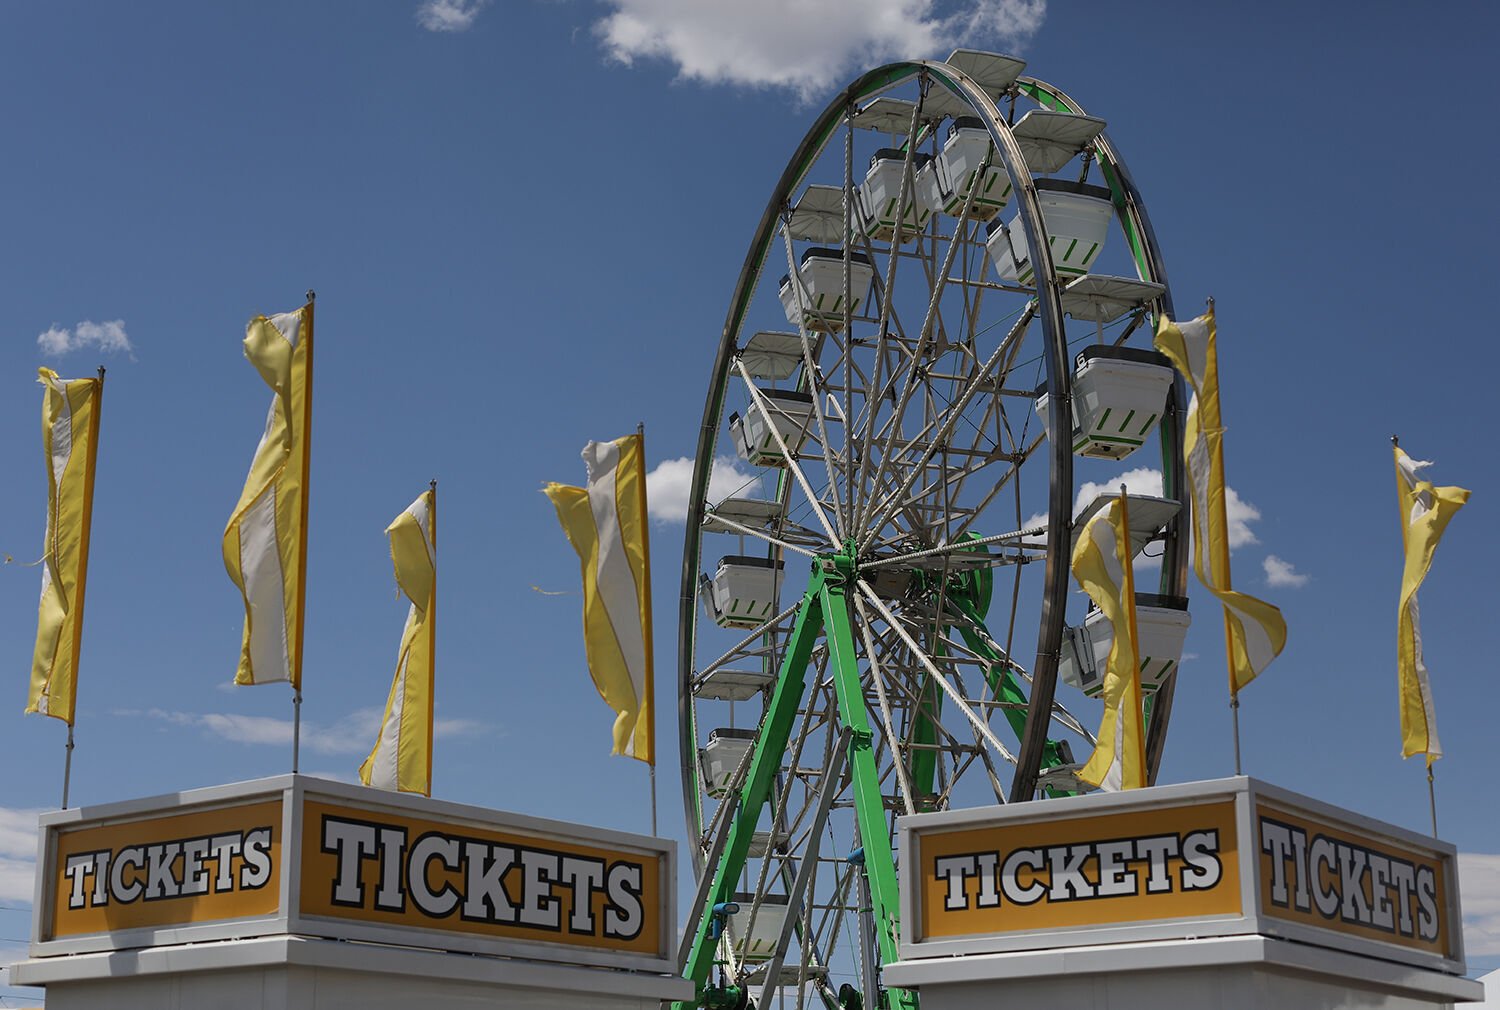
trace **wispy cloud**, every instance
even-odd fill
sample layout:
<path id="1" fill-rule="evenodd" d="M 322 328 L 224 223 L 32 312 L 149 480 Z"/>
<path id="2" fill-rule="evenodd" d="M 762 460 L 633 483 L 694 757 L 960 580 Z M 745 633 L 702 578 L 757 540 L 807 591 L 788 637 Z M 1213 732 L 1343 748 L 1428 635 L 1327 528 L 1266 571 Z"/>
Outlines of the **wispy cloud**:
<path id="1" fill-rule="evenodd" d="M 663 461 L 647 473 L 648 511 L 653 519 L 662 523 L 683 523 L 688 511 L 694 462 L 692 457 L 680 457 Z M 748 488 L 755 487 L 760 476 L 744 467 L 741 461 L 729 456 L 719 456 L 715 460 L 710 479 L 707 500 L 711 505 L 736 494 L 745 496 Z"/>
<path id="2" fill-rule="evenodd" d="M 1273 554 L 1265 557 L 1262 563 L 1268 585 L 1272 587 L 1285 587 L 1296 588 L 1305 585 L 1309 580 L 1310 576 L 1296 571 L 1294 566 Z"/>
<path id="3" fill-rule="evenodd" d="M 38 837 L 37 817 L 40 810 L 0 807 L 0 901 L 30 903 L 34 894 L 35 857 Z"/>
<path id="4" fill-rule="evenodd" d="M 418 5 L 416 16 L 418 23 L 428 31 L 454 33 L 466 31 L 471 27 L 483 9 L 489 5 L 490 0 L 424 0 Z"/>
<path id="5" fill-rule="evenodd" d="M 54 324 L 37 336 L 37 344 L 44 356 L 57 357 L 73 352 L 93 348 L 105 353 L 132 353 L 133 347 L 122 319 L 100 322 L 82 321 L 70 330 Z"/>
<path id="6" fill-rule="evenodd" d="M 114 712 L 116 716 L 152 718 L 176 726 L 195 727 L 216 738 L 252 745 L 290 746 L 293 738 L 293 724 L 291 720 L 231 713 L 196 713 L 151 709 L 146 711 L 122 710 Z M 304 721 L 301 744 L 311 752 L 322 755 L 348 755 L 368 752 L 373 745 L 383 712 L 374 707 L 354 711 L 332 723 L 324 725 Z M 436 718 L 434 722 L 434 736 L 440 738 L 466 735 L 481 731 L 483 725 L 475 720 Z"/>
<path id="7" fill-rule="evenodd" d="M 1465 953 L 1470 956 L 1500 956 L 1500 854 L 1459 853 L 1458 858 L 1464 926 Z"/>
<path id="8" fill-rule="evenodd" d="M 639 60 L 662 60 L 674 65 L 682 79 L 714 84 L 788 88 L 805 100 L 826 91 L 858 70 L 892 60 L 944 56 L 954 47 L 1004 48 L 1023 45 L 1040 29 L 1046 13 L 1046 0 L 845 0 L 839 4 L 794 0 L 604 0 L 612 12 L 597 22 L 594 29 L 610 59 L 628 66 Z"/>

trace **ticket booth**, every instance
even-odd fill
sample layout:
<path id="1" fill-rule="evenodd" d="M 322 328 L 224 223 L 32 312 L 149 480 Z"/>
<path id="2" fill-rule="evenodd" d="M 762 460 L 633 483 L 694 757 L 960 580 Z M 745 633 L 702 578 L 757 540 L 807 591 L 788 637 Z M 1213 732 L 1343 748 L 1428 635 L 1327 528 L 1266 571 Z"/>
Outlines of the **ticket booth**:
<path id="1" fill-rule="evenodd" d="M 11 967 L 12 983 L 45 987 L 49 1010 L 272 1010 L 370 1010 L 577 1006 L 632 1010 L 656 1010 L 662 1000 L 692 998 L 693 986 L 675 976 L 675 851 L 670 841 L 289 775 L 145 800 L 53 812 L 42 817 L 31 957 Z"/>
<path id="2" fill-rule="evenodd" d="M 1215 781 L 1073 797 L 995 808 L 915 815 L 901 820 L 901 960 L 884 970 L 885 984 L 918 991 L 923 1010 L 965 1010 L 1052 1007 L 1086 1010 L 1157 1010 L 1164 1007 L 1213 1007 L 1219 1010 L 1293 1010 L 1297 1008 L 1428 1010 L 1484 999 L 1482 984 L 1466 978 L 1454 848 L 1448 844 L 1243 777 Z"/>

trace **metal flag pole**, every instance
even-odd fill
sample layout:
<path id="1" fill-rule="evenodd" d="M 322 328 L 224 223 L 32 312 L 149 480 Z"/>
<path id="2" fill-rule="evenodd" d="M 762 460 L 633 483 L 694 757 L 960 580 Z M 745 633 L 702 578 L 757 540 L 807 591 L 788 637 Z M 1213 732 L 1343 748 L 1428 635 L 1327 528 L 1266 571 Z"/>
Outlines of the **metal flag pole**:
<path id="1" fill-rule="evenodd" d="M 74 724 L 77 711 L 69 712 L 67 740 L 65 746 L 65 760 L 61 804 L 61 809 L 69 809 L 71 766 L 75 747 Z M 102 392 L 106 370 L 101 364 L 97 369 L 98 389 L 91 418 L 92 436 L 90 440 L 90 453 L 97 453 L 100 408 L 102 404 Z M 87 498 L 81 574 L 86 576 L 87 562 L 88 528 L 91 523 L 92 499 L 92 486 L 89 487 Z M 80 585 L 80 608 L 77 618 L 81 634 L 83 585 Z M 76 671 L 78 650 L 75 646 L 74 662 Z M 76 710 L 76 678 L 75 674 L 74 706 Z M 92 458 L 89 462 L 90 473 L 94 465 Z"/>
<path id="2" fill-rule="evenodd" d="M 63 809 L 68 809 L 68 782 L 74 775 L 74 726 L 68 722 L 68 755 L 63 760 Z M 1437 835 L 1437 828 L 1434 828 L 1433 833 Z"/>
<path id="3" fill-rule="evenodd" d="M 1431 763 L 1427 764 L 1427 780 L 1429 795 L 1430 812 L 1432 827 L 1432 832 L 1434 839 L 1438 838 L 1438 829 L 1435 798 L 1435 788 L 1433 767 Z"/>
<path id="4" fill-rule="evenodd" d="M 655 718 L 653 665 L 652 617 L 649 587 L 651 577 L 649 539 L 649 518 L 645 485 L 644 423 L 638 422 L 637 433 L 640 444 L 641 472 L 639 498 L 645 584 L 647 588 L 647 599 L 643 608 L 644 622 L 644 641 L 646 661 L 646 708 L 649 715 L 647 734 L 650 758 L 648 762 L 652 837 L 658 834 L 658 811 L 654 722 Z"/>
<path id="5" fill-rule="evenodd" d="M 301 532 L 299 547 L 299 568 L 297 614 L 297 636 L 295 664 L 293 747 L 292 774 L 299 773 L 301 708 L 302 702 L 301 680 L 303 647 L 305 635 L 306 565 L 310 447 L 311 397 L 313 376 L 313 348 L 312 344 L 313 310 L 316 294 L 312 288 L 305 292 L 307 329 L 305 338 L 308 342 L 304 393 L 303 442 L 303 463 L 301 477 Z"/>
<path id="6" fill-rule="evenodd" d="M 1234 773 L 1237 777 L 1242 774 L 1241 739 L 1240 726 L 1240 704 L 1234 671 L 1233 642 L 1231 619 L 1228 607 L 1223 607 L 1223 614 L 1225 637 L 1226 669 L 1230 690 L 1230 706 L 1232 715 L 1234 759 Z M 1222 557 L 1218 559 L 1221 576 L 1226 587 L 1230 581 L 1230 565 L 1227 541 L 1227 516 L 1224 525 L 1224 544 Z M 1206 300 L 1207 311 L 1212 315 L 1215 310 L 1215 299 L 1210 295 Z"/>
<path id="7" fill-rule="evenodd" d="M 429 482 L 430 497 L 429 510 L 429 539 L 433 569 L 433 579 L 425 617 L 429 642 L 428 651 L 427 690 L 429 702 L 427 709 L 426 795 L 430 797 L 432 792 L 433 745 L 434 741 L 435 707 L 436 595 L 437 569 L 437 479 L 432 477 Z"/>
<path id="8" fill-rule="evenodd" d="M 1434 773 L 1430 756 L 1424 753 L 1426 764 L 1430 817 L 1433 837 L 1438 838 L 1438 827 L 1436 809 Z M 1402 520 L 1403 525 L 1402 529 L 1403 543 L 1404 548 L 1407 534 L 1406 524 L 1409 520 L 1409 516 L 1403 515 Z M 1393 448 L 1399 449 L 1399 436 L 1393 433 L 1389 438 Z"/>

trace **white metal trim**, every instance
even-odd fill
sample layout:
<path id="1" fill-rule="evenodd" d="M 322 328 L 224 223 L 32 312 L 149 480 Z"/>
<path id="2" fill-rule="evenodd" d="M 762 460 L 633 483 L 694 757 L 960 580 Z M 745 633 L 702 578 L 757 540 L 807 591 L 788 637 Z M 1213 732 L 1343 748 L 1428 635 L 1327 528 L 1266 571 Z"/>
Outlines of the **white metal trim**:
<path id="1" fill-rule="evenodd" d="M 1232 936 L 990 954 L 960 959 L 903 961 L 886 967 L 884 977 L 892 985 L 910 988 L 1055 976 L 1242 965 L 1295 970 L 1335 977 L 1370 987 L 1403 990 L 1449 1002 L 1483 999 L 1483 986 L 1474 980 L 1343 952 L 1261 936 Z"/>
<path id="2" fill-rule="evenodd" d="M 371 973 L 454 979 L 525 988 L 594 994 L 604 990 L 620 995 L 667 1000 L 692 998 L 693 984 L 676 976 L 475 956 L 384 945 L 349 944 L 331 940 L 282 935 L 272 937 L 150 949 L 123 956 L 120 952 L 97 952 L 60 960 L 46 959 L 23 961 L 12 966 L 12 981 L 19 985 L 64 985 L 71 982 L 193 972 L 281 966 L 306 966 Z"/>

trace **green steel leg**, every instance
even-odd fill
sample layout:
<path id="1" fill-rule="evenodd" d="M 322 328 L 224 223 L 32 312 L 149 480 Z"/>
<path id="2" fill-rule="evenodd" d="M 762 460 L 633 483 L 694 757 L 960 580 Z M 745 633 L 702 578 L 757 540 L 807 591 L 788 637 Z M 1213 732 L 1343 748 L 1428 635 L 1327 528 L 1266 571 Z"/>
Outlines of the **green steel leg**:
<path id="1" fill-rule="evenodd" d="M 797 711 L 806 687 L 806 673 L 824 618 L 820 592 L 825 580 L 816 567 L 797 615 L 782 666 L 757 741 L 725 847 L 700 921 L 696 925 L 695 939 L 682 973 L 696 984 L 697 998 L 692 1005 L 700 1004 L 715 960 L 717 940 L 711 938 L 714 906 L 732 900 L 735 883 L 745 864 L 752 838 L 774 784 L 776 772 L 787 747 Z M 678 1008 L 690 1006 L 679 1002 Z"/>
<path id="2" fill-rule="evenodd" d="M 853 566 L 842 556 L 829 559 L 839 571 L 822 579 L 819 588 L 829 652 L 828 670 L 832 673 L 844 725 L 851 731 L 848 755 L 851 786 L 861 841 L 881 964 L 889 964 L 898 960 L 898 920 L 899 898 L 886 811 L 881 793 L 871 730 L 857 662 L 847 590 L 853 578 Z M 886 1005 L 894 1010 L 917 1007 L 915 994 L 904 990 L 888 989 Z M 880 1007 L 879 993 L 865 993 L 865 1005 L 872 1008 Z"/>
<path id="3" fill-rule="evenodd" d="M 912 728 L 912 741 L 915 746 L 910 760 L 912 789 L 915 794 L 914 803 L 935 794 L 937 751 L 929 746 L 935 744 L 937 739 L 937 720 L 941 710 L 942 696 L 935 684 L 924 673 L 920 698 Z"/>
<path id="4" fill-rule="evenodd" d="M 1001 710 L 1018 739 L 1023 735 L 1027 716 L 1026 705 L 1027 699 L 1010 670 L 1002 662 L 1003 658 L 989 643 L 985 637 L 977 634 L 969 624 L 958 626 L 961 636 L 970 649 L 990 662 L 985 675 L 997 701 L 1003 704 Z M 973 626 L 984 627 L 983 619 L 964 595 L 956 594 L 950 596 L 950 602 Z M 1044 748 L 1041 769 L 1051 768 L 1063 763 L 1063 755 L 1058 741 L 1048 739 Z M 1048 788 L 1048 795 L 1057 796 L 1072 794 Z"/>

